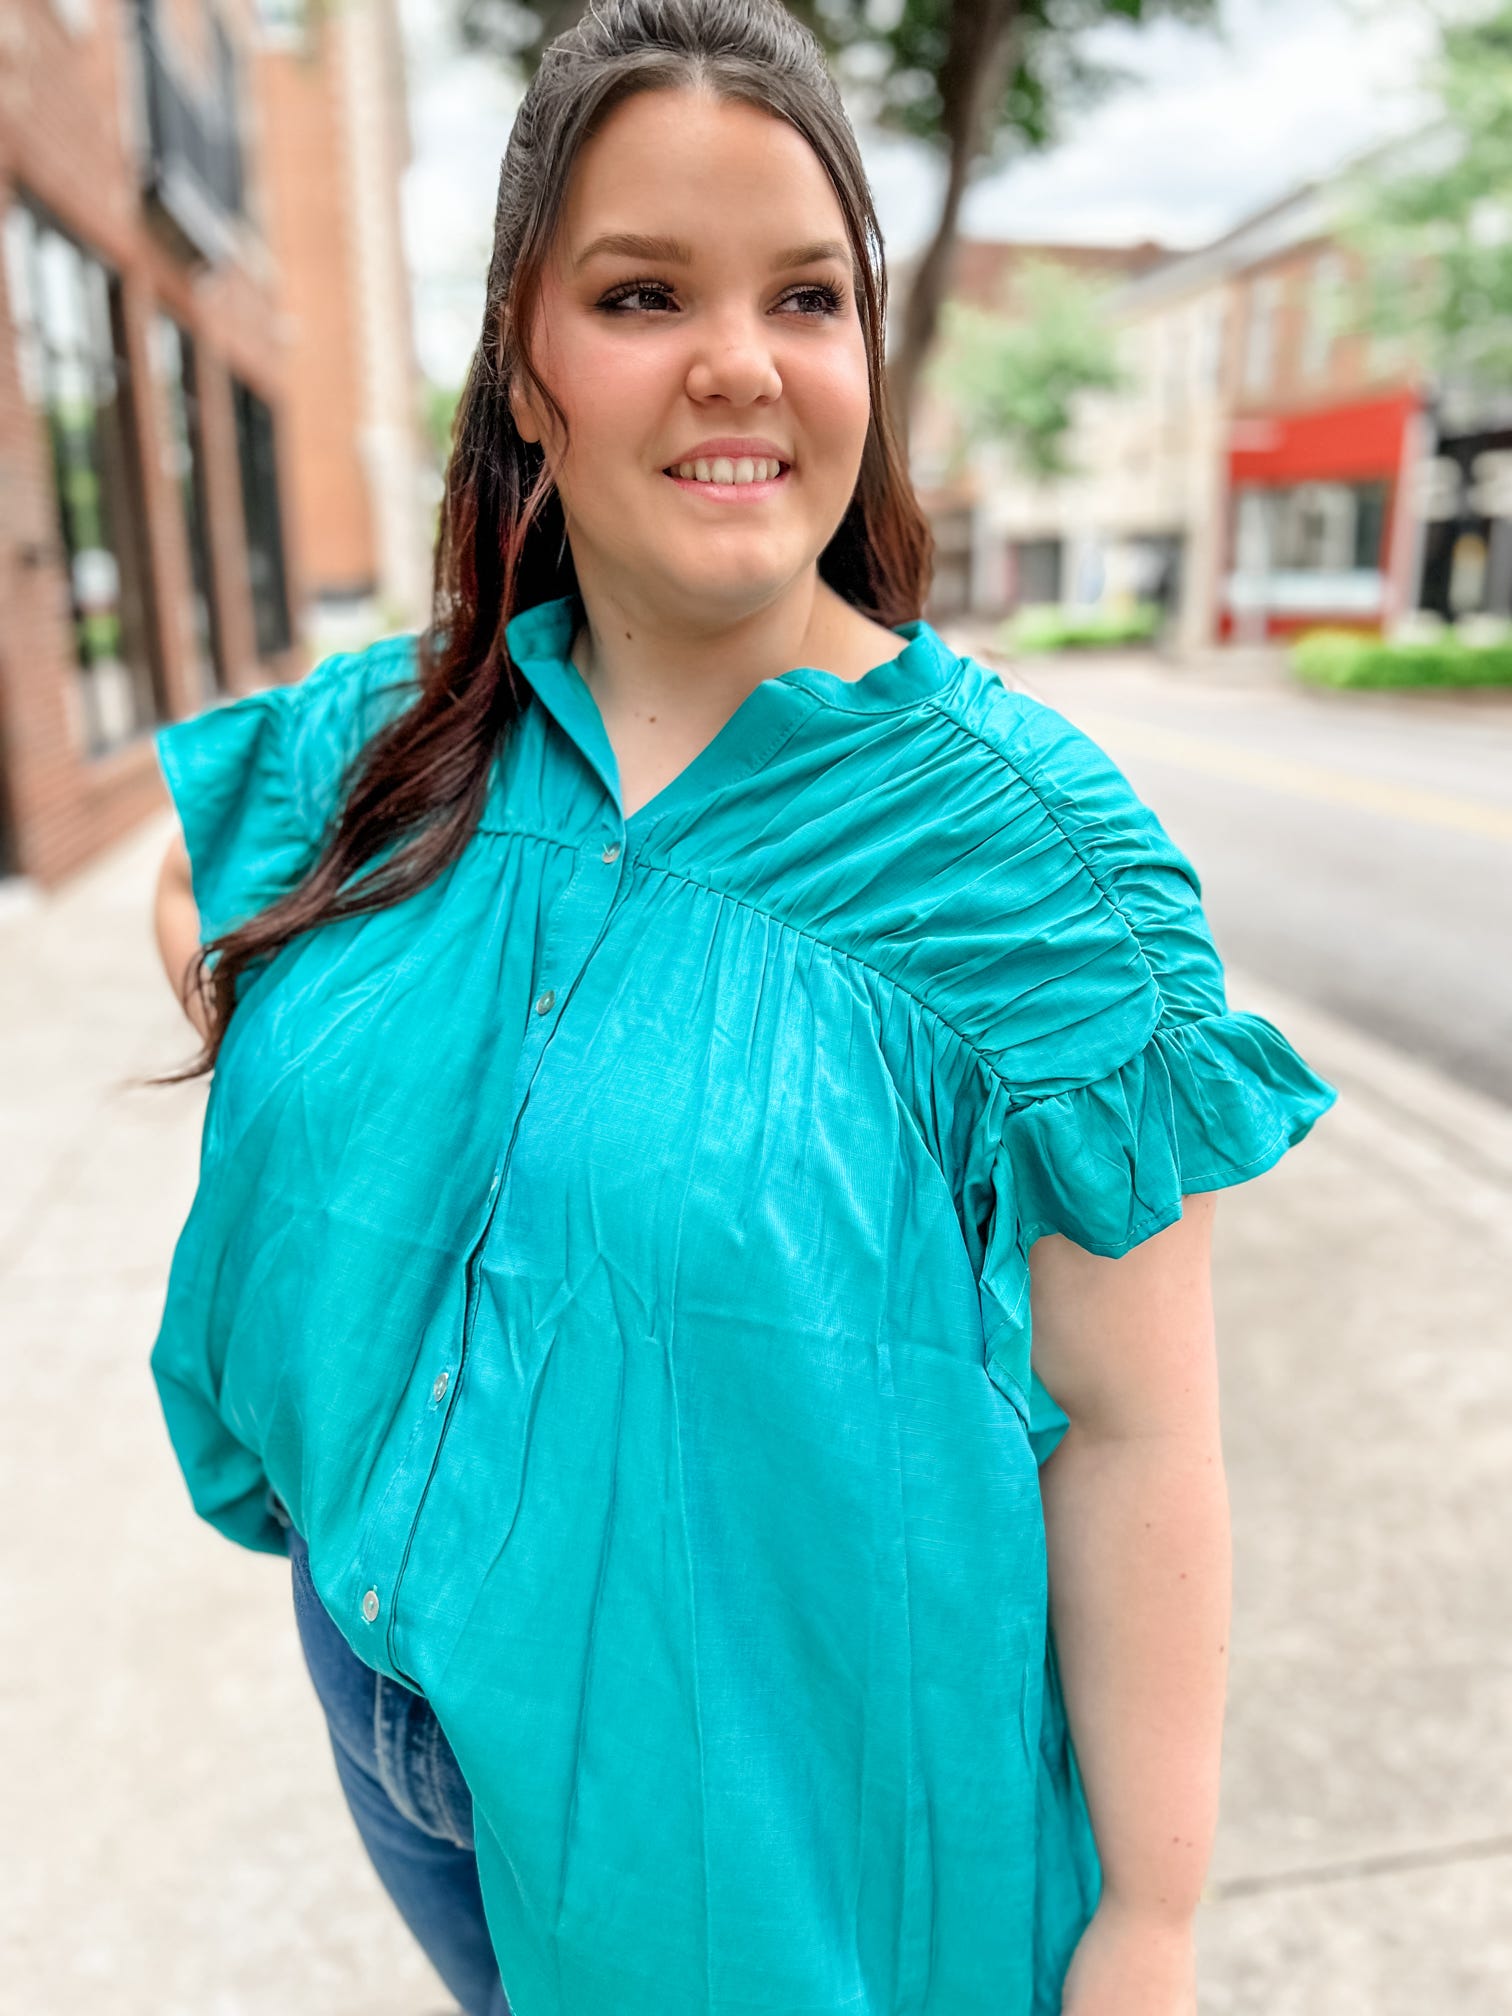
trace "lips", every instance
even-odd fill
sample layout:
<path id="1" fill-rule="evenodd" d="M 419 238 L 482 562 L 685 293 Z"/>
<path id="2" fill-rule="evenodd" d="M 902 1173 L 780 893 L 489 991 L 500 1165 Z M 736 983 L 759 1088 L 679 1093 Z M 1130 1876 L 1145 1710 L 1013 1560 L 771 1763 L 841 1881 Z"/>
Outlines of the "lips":
<path id="1" fill-rule="evenodd" d="M 689 447 L 670 459 L 665 469 L 675 469 L 681 465 L 700 460 L 710 461 L 722 458 L 737 461 L 741 459 L 774 459 L 789 467 L 792 458 L 788 456 L 784 447 L 767 437 L 709 437 L 703 442 Z"/>

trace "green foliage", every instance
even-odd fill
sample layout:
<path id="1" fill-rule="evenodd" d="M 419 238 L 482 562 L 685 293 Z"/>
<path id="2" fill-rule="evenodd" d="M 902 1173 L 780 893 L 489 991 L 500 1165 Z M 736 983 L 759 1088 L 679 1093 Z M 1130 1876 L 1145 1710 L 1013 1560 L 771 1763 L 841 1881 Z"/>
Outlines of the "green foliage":
<path id="1" fill-rule="evenodd" d="M 1085 31 L 1117 20 L 1136 26 L 1161 16 L 1199 22 L 1215 18 L 1215 0 L 1022 0 L 1014 7 L 999 0 L 996 9 L 1010 23 L 1013 42 L 1001 103 L 990 108 L 980 159 L 989 170 L 1003 167 L 1016 156 L 1049 148 L 1062 139 L 1067 118 L 1090 107 L 1133 77 L 1126 67 L 1091 58 L 1084 48 Z M 790 11 L 812 25 L 837 58 L 837 70 L 862 117 L 882 130 L 912 137 L 944 149 L 953 126 L 947 102 L 952 15 L 960 8 L 989 6 L 993 0 L 849 0 L 820 0 L 808 6 L 789 1 Z"/>
<path id="2" fill-rule="evenodd" d="M 1308 683 L 1340 689 L 1499 686 L 1512 684 L 1512 638 L 1485 644 L 1469 643 L 1450 629 L 1430 641 L 1395 641 L 1338 629 L 1322 628 L 1305 633 L 1291 647 L 1288 660 L 1297 676 Z"/>
<path id="3" fill-rule="evenodd" d="M 1161 613 L 1158 605 L 1137 603 L 1113 608 L 1082 608 L 1051 604 L 1026 606 L 1000 628 L 999 645 L 1005 652 L 1022 654 L 1149 643 L 1158 635 Z"/>
<path id="4" fill-rule="evenodd" d="M 1041 481 L 1074 472 L 1065 449 L 1079 395 L 1089 391 L 1117 391 L 1127 382 L 1117 361 L 1114 336 L 1099 308 L 1105 289 L 1048 260 L 1025 261 L 1016 285 L 1022 312 L 1013 319 L 954 300 L 942 306 L 942 336 L 926 370 L 926 380 L 957 414 L 969 438 L 1004 440 L 1030 476 Z"/>
<path id="5" fill-rule="evenodd" d="M 462 388 L 442 386 L 427 378 L 422 382 L 422 416 L 426 440 L 438 468 L 444 471 L 450 458 L 452 430 Z"/>
<path id="6" fill-rule="evenodd" d="M 1440 114 L 1434 126 L 1400 148 L 1396 164 L 1384 170 L 1376 159 L 1357 167 L 1344 186 L 1341 238 L 1362 256 L 1367 275 L 1349 319 L 1393 346 L 1400 361 L 1470 382 L 1502 383 L 1512 376 L 1512 6 L 1501 0 L 1480 18 L 1442 21 L 1440 45 L 1428 80 Z"/>
<path id="7" fill-rule="evenodd" d="M 831 58 L 855 118 L 948 152 L 954 127 L 947 101 L 951 77 L 952 16 L 960 9 L 992 8 L 1010 28 L 1014 39 L 1002 100 L 988 110 L 980 159 L 989 168 L 1001 167 L 1016 154 L 1043 149 L 1061 139 L 1064 116 L 1084 109 L 1130 78 L 1127 68 L 1089 58 L 1080 43 L 1087 30 L 1117 20 L 1136 26 L 1159 17 L 1207 23 L 1216 16 L 1216 0 L 1018 0 L 839 0 L 787 0 L 787 10 L 815 33 Z M 523 76 L 532 74 L 547 43 L 584 12 L 584 0 L 456 0 L 463 44 L 499 55 Z"/>

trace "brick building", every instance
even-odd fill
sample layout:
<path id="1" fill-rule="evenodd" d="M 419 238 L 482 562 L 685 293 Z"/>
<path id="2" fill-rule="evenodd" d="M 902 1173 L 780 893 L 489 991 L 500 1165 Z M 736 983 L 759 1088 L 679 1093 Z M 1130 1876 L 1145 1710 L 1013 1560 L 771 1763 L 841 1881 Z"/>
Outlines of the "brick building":
<path id="1" fill-rule="evenodd" d="M 293 525 L 308 592 L 313 648 L 321 649 L 424 623 L 429 609 L 434 512 L 400 218 L 399 187 L 410 153 L 405 70 L 396 0 L 377 0 L 307 11 L 303 0 L 264 0 L 260 99 L 271 143 L 265 151 L 270 230 L 283 280 L 288 345 L 285 362 Z"/>
<path id="2" fill-rule="evenodd" d="M 979 613 L 1000 610 L 1019 600 L 1056 599 L 1060 592 L 1060 538 L 1058 526 L 1046 537 L 1032 511 L 1029 535 L 1019 538 L 1011 518 L 1000 523 L 996 509 L 1001 494 L 1013 485 L 1010 460 L 996 445 L 979 441 L 945 392 L 926 378 L 919 389 L 910 428 L 910 469 L 916 491 L 928 515 L 936 538 L 935 571 L 927 612 L 938 621 L 970 609 Z M 1146 272 L 1166 258 L 1166 248 L 1150 240 L 1119 246 L 959 237 L 952 251 L 946 298 L 1014 321 L 1024 311 L 1024 272 L 1032 265 L 1054 265 L 1089 283 L 1110 287 Z M 903 307 L 919 264 L 916 258 L 892 263 L 890 345 L 896 341 Z"/>
<path id="3" fill-rule="evenodd" d="M 364 18 L 294 51 L 287 8 L 261 21 L 253 0 L 9 0 L 0 33 L 0 872 L 48 887 L 165 802 L 151 740 L 159 723 L 308 668 L 307 618 L 322 595 L 359 602 L 384 623 L 420 621 L 427 562 L 418 407 L 398 238 L 397 181 L 405 156 L 401 71 L 391 0 L 344 11 Z"/>
<path id="4" fill-rule="evenodd" d="M 1352 327 L 1352 297 L 1361 269 L 1340 228 L 1341 177 L 1305 182 L 1207 245 L 1166 255 L 1147 243 L 1124 248 L 1125 271 L 1101 302 L 1125 381 L 1115 389 L 1081 394 L 1067 442 L 1068 474 L 1044 480 L 1027 473 L 1004 443 L 971 437 L 957 416 L 927 409 L 918 435 L 926 451 L 966 443 L 951 489 L 931 491 L 935 519 L 956 554 L 956 600 L 986 615 L 1034 602 L 1115 609 L 1142 600 L 1166 605 L 1173 639 L 1187 647 L 1277 639 L 1323 623 L 1387 630 L 1413 608 L 1423 567 L 1423 526 L 1416 506 L 1432 445 L 1421 385 L 1394 345 L 1373 340 Z M 1447 579 L 1459 554 L 1460 596 L 1497 608 L 1498 583 L 1512 584 L 1512 538 L 1482 531 L 1500 477 L 1512 463 L 1490 434 L 1467 439 L 1467 482 L 1443 470 L 1445 529 L 1429 529 L 1428 558 Z M 990 271 L 993 253 L 1016 264 L 1023 248 L 974 244 L 970 272 Z M 1118 248 L 1087 248 L 1110 278 Z M 956 296 L 981 300 L 983 289 L 957 281 Z M 1010 296 L 993 303 L 1011 321 L 1017 308 Z"/>
<path id="5" fill-rule="evenodd" d="M 1227 276 L 1235 308 L 1226 457 L 1227 542 L 1214 590 L 1214 631 L 1219 638 L 1256 641 L 1326 624 L 1386 630 L 1415 605 L 1421 531 L 1412 504 L 1427 443 L 1422 385 L 1395 348 L 1350 327 L 1350 303 L 1361 274 L 1360 257 L 1334 236 L 1336 187 L 1326 180 L 1308 184 L 1247 222 L 1213 248 Z"/>

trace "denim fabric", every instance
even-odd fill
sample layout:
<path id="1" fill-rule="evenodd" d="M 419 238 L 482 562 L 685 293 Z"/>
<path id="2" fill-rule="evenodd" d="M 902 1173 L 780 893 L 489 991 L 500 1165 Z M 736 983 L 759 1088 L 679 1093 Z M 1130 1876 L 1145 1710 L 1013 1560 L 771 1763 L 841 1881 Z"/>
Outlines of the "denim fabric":
<path id="1" fill-rule="evenodd" d="M 511 2016 L 484 1916 L 474 1849 L 472 1796 L 436 1717 L 424 1698 L 369 1668 L 355 1655 L 321 1603 L 310 1577 L 307 1545 L 291 1524 L 288 1531 L 295 1616 L 306 1664 L 326 1718 L 338 1777 L 364 1847 L 387 1892 L 432 1964 L 467 2016 Z"/>

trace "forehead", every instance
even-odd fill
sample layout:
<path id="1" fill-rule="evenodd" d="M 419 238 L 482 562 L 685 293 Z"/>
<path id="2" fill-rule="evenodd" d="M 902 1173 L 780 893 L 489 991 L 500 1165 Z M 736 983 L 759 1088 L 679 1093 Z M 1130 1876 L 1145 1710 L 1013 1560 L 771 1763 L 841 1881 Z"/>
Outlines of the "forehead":
<path id="1" fill-rule="evenodd" d="M 605 235 L 654 234 L 677 241 L 697 261 L 771 253 L 828 240 L 850 252 L 843 211 L 824 167 L 804 137 L 784 119 L 747 103 L 716 99 L 704 92 L 657 90 L 638 93 L 614 107 L 580 151 L 571 172 L 558 240 L 558 260 L 570 274 L 592 240 Z"/>

